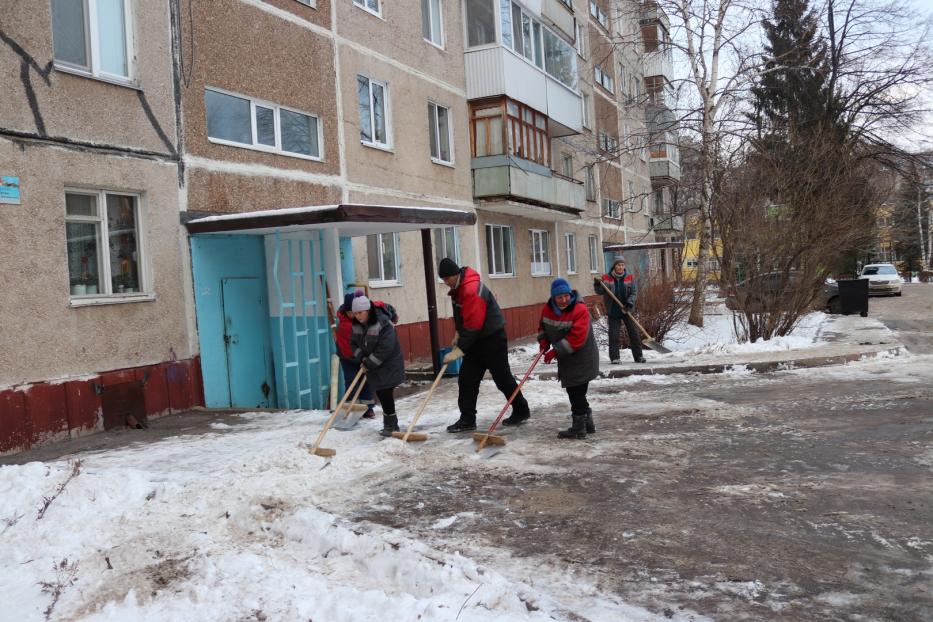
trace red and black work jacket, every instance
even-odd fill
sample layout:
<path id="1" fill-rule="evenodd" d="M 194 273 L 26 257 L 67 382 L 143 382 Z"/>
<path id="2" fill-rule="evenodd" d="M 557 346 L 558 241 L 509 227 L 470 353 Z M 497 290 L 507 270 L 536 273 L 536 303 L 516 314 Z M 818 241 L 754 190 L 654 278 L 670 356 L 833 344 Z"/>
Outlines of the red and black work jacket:
<path id="1" fill-rule="evenodd" d="M 634 275 L 624 272 L 621 276 L 617 276 L 613 273 L 602 275 L 601 279 L 621 302 L 628 306 L 628 312 L 634 309 L 637 296 L 637 287 L 635 282 Z M 623 312 L 602 287 L 596 284 L 595 293 L 603 295 L 604 305 L 610 318 L 623 318 Z"/>
<path id="2" fill-rule="evenodd" d="M 552 298 L 542 307 L 539 328 L 538 338 L 542 346 L 551 345 L 557 351 L 558 375 L 563 387 L 574 387 L 590 381 L 599 376 L 599 354 L 592 328 L 591 320 L 587 306 L 580 301 L 577 291 L 572 291 L 570 304 L 563 310 L 559 309 Z"/>
<path id="3" fill-rule="evenodd" d="M 504 329 L 505 325 L 505 318 L 492 292 L 481 282 L 479 274 L 469 267 L 463 267 L 460 272 L 460 278 L 457 287 L 448 292 L 452 302 L 455 325 L 458 335 L 458 347 L 466 353 L 470 351 L 477 341 Z"/>

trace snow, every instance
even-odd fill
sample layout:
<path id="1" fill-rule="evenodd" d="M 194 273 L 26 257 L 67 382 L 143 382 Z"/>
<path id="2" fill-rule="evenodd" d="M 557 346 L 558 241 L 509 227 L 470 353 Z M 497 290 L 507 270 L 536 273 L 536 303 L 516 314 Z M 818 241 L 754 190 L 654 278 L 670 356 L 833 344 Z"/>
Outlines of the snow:
<path id="1" fill-rule="evenodd" d="M 304 442 L 313 439 L 328 414 L 319 410 L 244 414 L 227 426 L 212 425 L 211 432 L 83 455 L 78 473 L 50 504 L 42 520 L 36 512 L 73 472 L 72 460 L 0 467 L 0 565 L 10 570 L 0 575 L 0 593 L 5 594 L 2 618 L 22 622 L 42 620 L 53 595 L 40 584 L 64 583 L 51 619 L 99 621 L 226 620 L 248 619 L 353 621 L 382 620 L 544 621 L 568 619 L 572 613 L 594 621 L 657 620 L 653 614 L 592 591 L 584 595 L 558 568 L 536 572 L 533 586 L 525 580 L 528 571 L 503 558 L 500 571 L 408 531 L 350 520 L 339 513 L 351 500 L 392 509 L 395 501 L 379 489 L 378 479 L 423 454 L 423 448 L 389 440 L 379 442 L 375 422 L 364 422 L 351 432 L 331 432 L 323 443 L 339 452 L 331 461 L 309 455 Z M 455 386 L 438 390 L 431 460 L 455 463 L 469 459 L 459 443 L 439 435 L 456 411 Z M 556 382 L 542 382 L 530 396 L 535 404 L 567 398 Z M 462 512 L 436 521 L 429 527 L 441 533 L 457 522 L 474 518 L 473 512 Z M 494 391 L 485 391 L 480 403 L 487 409 L 502 398 Z M 56 570 L 77 563 L 73 585 Z M 505 466 L 526 457 L 515 451 L 513 457 L 497 457 Z M 422 395 L 399 400 L 411 412 Z M 492 551 L 492 561 L 509 554 Z"/>
<path id="2" fill-rule="evenodd" d="M 330 211 L 338 209 L 341 205 L 324 205 L 289 208 L 232 213 L 193 219 L 188 223 L 203 223 L 261 217 L 266 217 Z M 404 210 L 426 210 L 436 212 L 459 213 L 465 213 L 464 210 L 458 210 L 449 208 L 410 206 L 379 205 L 383 207 Z M 346 207 L 353 207 L 361 204 L 342 204 Z"/>

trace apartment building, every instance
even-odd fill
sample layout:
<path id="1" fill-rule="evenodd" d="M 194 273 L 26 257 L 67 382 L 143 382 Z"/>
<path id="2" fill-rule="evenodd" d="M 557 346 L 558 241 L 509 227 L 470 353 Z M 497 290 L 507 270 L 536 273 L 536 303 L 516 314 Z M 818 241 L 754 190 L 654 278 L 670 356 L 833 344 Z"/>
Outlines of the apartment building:
<path id="1" fill-rule="evenodd" d="M 172 93 L 173 63 L 169 10 L 161 3 L 83 1 L 31 3 L 5 9 L 0 27 L 0 72 L 7 77 L 0 92 L 0 226 L 4 263 L 0 301 L 0 454 L 44 442 L 78 435 L 124 423 L 129 414 L 139 418 L 187 408 L 199 401 L 199 362 L 182 275 L 187 261 L 179 226 L 179 145 L 176 108 Z"/>
<path id="2" fill-rule="evenodd" d="M 14 10 L 4 17 L 0 62 L 20 83 L 0 94 L 0 216 L 14 269 L 4 272 L 4 285 L 18 296 L 2 298 L 0 363 L 0 453 L 38 443 L 202 404 L 212 407 L 320 408 L 327 401 L 333 348 L 327 306 L 339 304 L 348 286 L 361 286 L 400 311 L 399 336 L 408 359 L 431 359 L 452 336 L 451 304 L 433 269 L 443 256 L 476 269 L 501 301 L 511 338 L 533 334 L 552 278 L 563 275 L 586 296 L 614 247 L 637 251 L 629 265 L 645 274 L 657 266 L 652 227 L 656 180 L 651 126 L 644 104 L 648 81 L 642 69 L 644 21 L 640 4 L 628 1 L 414 0 L 170 0 L 164 3 L 135 0 L 50 1 L 42 11 Z"/>

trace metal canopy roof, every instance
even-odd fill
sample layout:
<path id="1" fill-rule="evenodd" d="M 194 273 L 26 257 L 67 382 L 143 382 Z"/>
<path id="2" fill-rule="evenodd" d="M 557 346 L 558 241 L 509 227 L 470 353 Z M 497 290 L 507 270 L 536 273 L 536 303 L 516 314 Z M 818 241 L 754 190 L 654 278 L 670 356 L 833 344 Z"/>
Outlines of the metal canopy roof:
<path id="1" fill-rule="evenodd" d="M 275 232 L 288 232 L 336 228 L 339 234 L 352 237 L 383 233 L 408 231 L 453 226 L 467 226 L 476 223 L 476 213 L 449 208 L 352 204 L 340 204 L 221 214 L 205 212 L 184 212 L 181 216 L 183 223 L 191 234 L 211 234 L 232 233 L 266 235 Z"/>

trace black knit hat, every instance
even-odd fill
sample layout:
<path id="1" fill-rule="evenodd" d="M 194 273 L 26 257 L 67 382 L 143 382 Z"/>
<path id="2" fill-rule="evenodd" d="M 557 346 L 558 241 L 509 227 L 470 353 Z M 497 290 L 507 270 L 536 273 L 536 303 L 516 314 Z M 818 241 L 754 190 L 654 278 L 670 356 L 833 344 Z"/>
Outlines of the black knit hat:
<path id="1" fill-rule="evenodd" d="M 460 267 L 451 259 L 446 257 L 440 261 L 438 272 L 440 277 L 445 278 L 458 275 L 460 271 Z"/>

